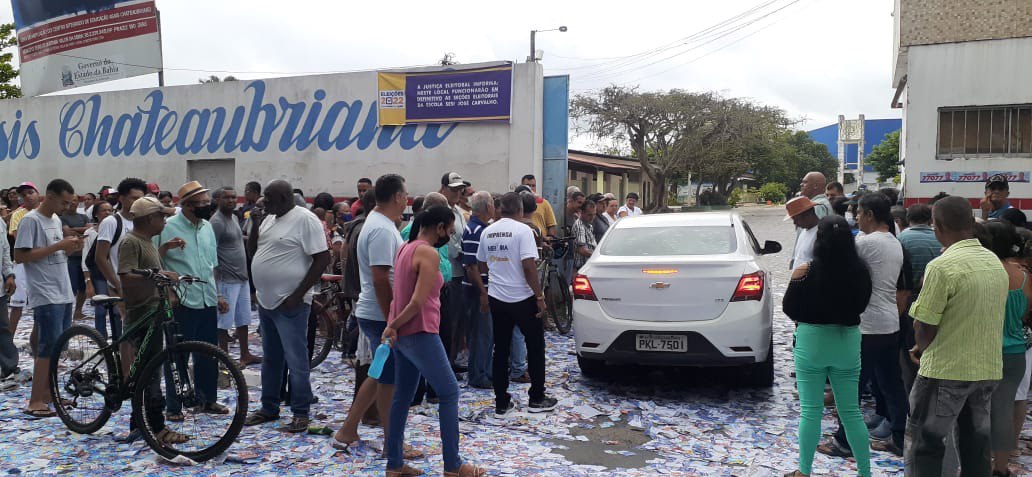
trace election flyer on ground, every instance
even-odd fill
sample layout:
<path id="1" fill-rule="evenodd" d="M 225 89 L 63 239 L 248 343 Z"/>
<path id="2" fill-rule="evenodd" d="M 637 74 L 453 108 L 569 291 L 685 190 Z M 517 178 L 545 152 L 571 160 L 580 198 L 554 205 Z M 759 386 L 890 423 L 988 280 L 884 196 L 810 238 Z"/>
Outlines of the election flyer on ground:
<path id="1" fill-rule="evenodd" d="M 162 67 L 157 9 L 153 0 L 11 0 L 17 33 L 20 62 L 21 87 L 27 97 L 93 84 L 157 72 Z"/>
<path id="2" fill-rule="evenodd" d="M 378 104 L 379 122 L 380 126 L 431 123 L 489 121 L 510 121 L 513 67 L 510 62 L 502 65 L 472 69 L 426 72 L 378 72 Z"/>

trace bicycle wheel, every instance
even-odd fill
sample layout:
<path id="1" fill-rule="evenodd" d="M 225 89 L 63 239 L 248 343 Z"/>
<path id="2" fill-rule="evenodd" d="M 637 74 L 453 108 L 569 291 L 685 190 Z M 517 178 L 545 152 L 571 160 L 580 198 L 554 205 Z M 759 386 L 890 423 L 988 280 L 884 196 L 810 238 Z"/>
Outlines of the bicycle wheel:
<path id="1" fill-rule="evenodd" d="M 563 281 L 561 276 L 557 273 L 549 273 L 546 295 L 546 303 L 548 311 L 551 316 L 558 331 L 564 335 L 570 332 L 572 324 L 572 302 L 568 286 Z"/>
<path id="2" fill-rule="evenodd" d="M 317 322 L 314 351 L 310 363 L 310 369 L 313 369 L 323 362 L 328 356 L 333 347 L 333 343 L 335 340 L 335 329 L 334 320 L 332 316 L 332 311 L 327 310 L 320 313 Z"/>
<path id="3" fill-rule="evenodd" d="M 111 410 L 107 404 L 108 400 L 118 400 L 117 396 L 107 396 L 108 392 L 117 393 L 119 387 L 111 382 L 116 374 L 116 364 L 113 350 L 105 348 L 108 343 L 95 329 L 79 325 L 71 327 L 61 334 L 52 348 L 59 351 L 50 361 L 50 386 L 56 412 L 64 424 L 72 431 L 82 434 L 91 434 L 104 427 L 111 414 Z"/>
<path id="4" fill-rule="evenodd" d="M 228 449 L 240 433 L 248 410 L 248 391 L 244 377 L 236 363 L 224 352 L 209 343 L 192 341 L 183 342 L 161 351 L 145 365 L 138 378 L 133 399 L 133 416 L 146 442 L 157 453 L 169 460 L 181 455 L 198 462 L 207 461 Z M 166 393 L 174 393 L 182 404 L 183 422 L 166 421 L 163 416 Z M 158 436 L 164 429 L 187 436 L 188 441 L 180 443 L 170 442 Z M 210 409 L 212 403 L 227 407 L 228 413 L 221 414 Z M 192 366 L 186 365 L 192 357 Z"/>

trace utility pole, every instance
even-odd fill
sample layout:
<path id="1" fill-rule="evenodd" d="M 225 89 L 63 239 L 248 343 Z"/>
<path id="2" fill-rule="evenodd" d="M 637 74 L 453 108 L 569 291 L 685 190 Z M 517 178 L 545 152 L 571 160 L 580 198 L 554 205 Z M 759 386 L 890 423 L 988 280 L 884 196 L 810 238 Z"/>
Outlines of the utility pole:
<path id="1" fill-rule="evenodd" d="M 562 26 L 553 29 L 543 30 L 530 30 L 530 54 L 528 57 L 527 62 L 537 62 L 536 53 L 536 33 L 541 32 L 557 31 L 561 32 L 565 32 L 568 30 L 566 26 Z"/>

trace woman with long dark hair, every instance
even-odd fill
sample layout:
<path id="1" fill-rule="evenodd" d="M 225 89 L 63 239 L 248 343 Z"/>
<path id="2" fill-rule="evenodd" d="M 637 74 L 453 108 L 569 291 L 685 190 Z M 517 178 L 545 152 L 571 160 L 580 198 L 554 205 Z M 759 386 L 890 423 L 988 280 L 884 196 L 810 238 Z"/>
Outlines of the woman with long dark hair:
<path id="1" fill-rule="evenodd" d="M 82 266 L 86 288 L 85 292 L 87 298 L 91 298 L 97 294 L 107 294 L 109 289 L 107 282 L 103 274 L 96 267 L 95 259 L 92 265 L 86 261 L 96 244 L 99 223 L 112 214 L 115 209 L 106 202 L 98 202 L 92 208 L 90 216 L 90 223 L 94 224 L 84 233 L 84 242 Z M 107 329 L 108 308 L 103 305 L 94 305 L 95 328 L 106 339 L 109 335 Z M 111 338 L 116 340 L 121 337 L 122 325 L 120 317 L 114 313 L 110 313 Z M 94 258 L 97 252 L 93 252 Z"/>
<path id="2" fill-rule="evenodd" d="M 1009 467 L 1011 452 L 1016 448 L 1018 432 L 1025 416 L 1024 411 L 1020 416 L 1015 414 L 1015 404 L 1018 387 L 1024 376 L 1026 344 L 1023 327 L 1023 322 L 1032 301 L 1032 283 L 1021 261 L 1025 242 L 1011 223 L 1000 219 L 993 219 L 976 227 L 976 234 L 983 247 L 993 252 L 1001 261 L 1010 278 L 1004 318 L 1002 349 L 1003 357 L 1002 379 L 992 395 L 990 413 L 991 444 L 993 455 L 993 476 L 1010 476 Z"/>
<path id="3" fill-rule="evenodd" d="M 421 471 L 405 465 L 403 456 L 404 432 L 410 406 L 421 376 L 425 377 L 439 398 L 439 412 L 445 476 L 474 477 L 486 476 L 486 470 L 471 464 L 463 463 L 459 455 L 458 402 L 459 387 L 439 334 L 440 322 L 440 290 L 444 282 L 439 268 L 440 260 L 437 249 L 447 243 L 455 229 L 455 219 L 450 207 L 432 206 L 419 213 L 413 221 L 408 241 L 398 252 L 394 267 L 393 297 L 387 326 L 381 339 L 391 346 L 395 361 L 395 390 L 389 418 L 389 433 L 386 439 L 388 476 L 402 476 L 421 475 Z"/>
<path id="4" fill-rule="evenodd" d="M 861 341 L 860 314 L 867 308 L 872 289 L 870 272 L 857 253 L 851 228 L 844 217 L 830 214 L 819 221 L 812 262 L 800 264 L 795 270 L 783 301 L 784 312 L 797 324 L 794 354 L 797 385 L 802 413 L 799 426 L 799 468 L 786 476 L 808 476 L 811 472 L 813 459 L 821 434 L 821 422 L 824 405 L 824 384 L 830 380 L 837 405 L 837 410 L 856 460 L 859 476 L 870 476 L 870 453 L 868 432 L 856 399 L 861 365 L 860 350 Z"/>

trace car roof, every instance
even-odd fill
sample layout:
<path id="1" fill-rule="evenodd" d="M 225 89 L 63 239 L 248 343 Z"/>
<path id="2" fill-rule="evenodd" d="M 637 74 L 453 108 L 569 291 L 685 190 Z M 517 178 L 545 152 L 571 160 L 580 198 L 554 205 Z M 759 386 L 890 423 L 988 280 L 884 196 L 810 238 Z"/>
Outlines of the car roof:
<path id="1" fill-rule="evenodd" d="M 668 213 L 645 215 L 634 217 L 625 217 L 618 220 L 613 227 L 617 228 L 658 227 L 681 226 L 731 226 L 737 214 L 732 212 L 719 212 L 702 212 Z"/>

